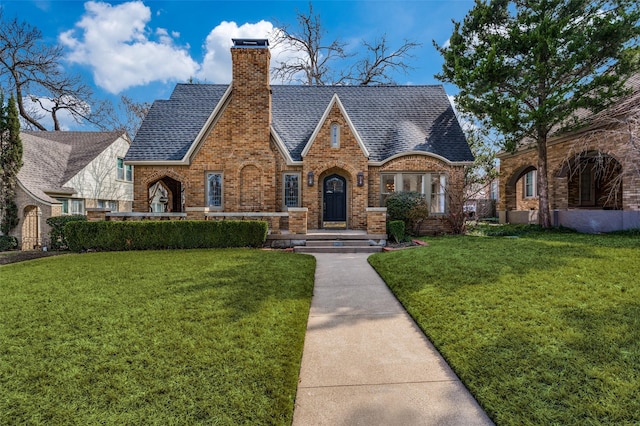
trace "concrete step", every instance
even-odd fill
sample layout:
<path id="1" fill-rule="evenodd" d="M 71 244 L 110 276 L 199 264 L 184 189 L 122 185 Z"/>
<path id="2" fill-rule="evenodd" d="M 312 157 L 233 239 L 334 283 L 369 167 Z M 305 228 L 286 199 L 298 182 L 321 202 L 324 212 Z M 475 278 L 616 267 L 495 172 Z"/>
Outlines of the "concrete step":
<path id="1" fill-rule="evenodd" d="M 294 246 L 294 252 L 299 253 L 376 253 L 382 251 L 382 246 L 376 246 L 362 245 L 354 246 L 308 246 Z"/>
<path id="2" fill-rule="evenodd" d="M 367 240 L 308 240 L 307 239 L 306 244 L 307 247 L 333 247 L 356 246 L 365 246 L 369 245 Z"/>

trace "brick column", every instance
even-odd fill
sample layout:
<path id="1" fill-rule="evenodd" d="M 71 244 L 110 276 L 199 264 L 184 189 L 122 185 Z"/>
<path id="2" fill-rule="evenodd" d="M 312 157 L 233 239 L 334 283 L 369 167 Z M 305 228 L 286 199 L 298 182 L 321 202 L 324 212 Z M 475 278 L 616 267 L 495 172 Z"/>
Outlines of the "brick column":
<path id="1" fill-rule="evenodd" d="M 87 220 L 90 221 L 102 221 L 106 220 L 106 213 L 112 212 L 111 211 L 111 209 L 107 208 L 86 208 L 86 212 Z"/>
<path id="2" fill-rule="evenodd" d="M 289 232 L 297 234 L 307 234 L 307 220 L 308 208 L 288 208 L 289 218 Z"/>
<path id="3" fill-rule="evenodd" d="M 208 208 L 204 207 L 187 207 L 186 206 L 185 211 L 187 214 L 186 220 L 204 220 L 206 219 L 205 214 L 208 210 Z"/>
<path id="4" fill-rule="evenodd" d="M 369 207 L 366 209 L 367 215 L 367 233 L 372 234 L 386 234 L 387 207 Z"/>

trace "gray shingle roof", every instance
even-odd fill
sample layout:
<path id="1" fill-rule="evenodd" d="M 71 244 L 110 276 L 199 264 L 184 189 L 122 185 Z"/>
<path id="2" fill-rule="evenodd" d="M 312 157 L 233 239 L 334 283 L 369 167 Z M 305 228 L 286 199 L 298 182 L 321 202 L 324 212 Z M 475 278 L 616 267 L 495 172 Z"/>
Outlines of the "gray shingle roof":
<path id="1" fill-rule="evenodd" d="M 117 139 L 123 135 L 121 131 L 109 132 L 72 132 L 22 131 L 20 135 L 23 146 L 23 166 L 18 174 L 18 180 L 33 194 L 42 200 L 50 202 L 55 201 L 44 192 L 54 192 L 71 194 L 75 192 L 73 188 L 66 188 L 62 186 L 73 177 Z"/>
<path id="2" fill-rule="evenodd" d="M 336 93 L 370 154 L 370 161 L 381 161 L 398 154 L 409 151 L 429 152 L 443 157 L 453 162 L 472 161 L 473 157 L 444 90 L 442 86 L 379 86 L 371 87 L 349 86 L 289 86 L 272 85 L 272 123 L 274 129 L 285 145 L 293 160 L 302 160 L 301 153 Z M 224 85 L 189 85 L 179 84 L 169 100 L 155 102 L 137 135 L 127 156 L 126 160 L 180 160 L 188 150 L 200 130 L 228 87 Z"/>

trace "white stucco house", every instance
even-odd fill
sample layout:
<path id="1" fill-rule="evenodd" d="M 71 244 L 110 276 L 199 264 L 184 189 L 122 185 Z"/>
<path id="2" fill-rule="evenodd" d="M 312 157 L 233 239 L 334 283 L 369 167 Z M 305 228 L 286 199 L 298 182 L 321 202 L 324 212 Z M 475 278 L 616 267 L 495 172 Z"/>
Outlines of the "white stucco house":
<path id="1" fill-rule="evenodd" d="M 111 132 L 23 131 L 21 137 L 23 148 L 23 166 L 18 175 L 17 204 L 20 223 L 11 233 L 18 239 L 21 250 L 33 250 L 47 244 L 50 228 L 46 222 L 49 217 L 76 214 L 85 214 L 87 208 L 106 208 L 112 211 L 131 211 L 133 198 L 133 166 L 124 164 L 124 158 L 129 148 L 130 142 L 127 134 L 120 131 Z"/>

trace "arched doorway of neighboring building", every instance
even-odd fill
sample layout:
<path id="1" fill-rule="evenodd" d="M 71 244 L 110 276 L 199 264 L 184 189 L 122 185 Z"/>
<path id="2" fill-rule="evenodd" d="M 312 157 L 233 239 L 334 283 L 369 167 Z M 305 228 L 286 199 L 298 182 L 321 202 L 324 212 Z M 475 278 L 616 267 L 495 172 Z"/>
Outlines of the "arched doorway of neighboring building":
<path id="1" fill-rule="evenodd" d="M 560 177 L 567 177 L 568 208 L 600 209 L 613 210 L 622 209 L 622 198 L 623 194 L 622 183 L 622 166 L 616 159 L 609 155 L 599 151 L 587 151 L 577 155 L 565 163 L 560 172 Z"/>
<path id="2" fill-rule="evenodd" d="M 39 248 L 41 244 L 40 229 L 39 219 L 40 211 L 38 206 L 32 205 L 24 207 L 23 213 L 23 217 L 21 245 L 22 250 L 35 250 Z"/>
<path id="3" fill-rule="evenodd" d="M 148 188 L 148 199 L 149 211 L 154 212 L 182 212 L 184 203 L 183 196 L 183 187 L 181 182 L 165 175 L 164 177 L 150 184 Z"/>

